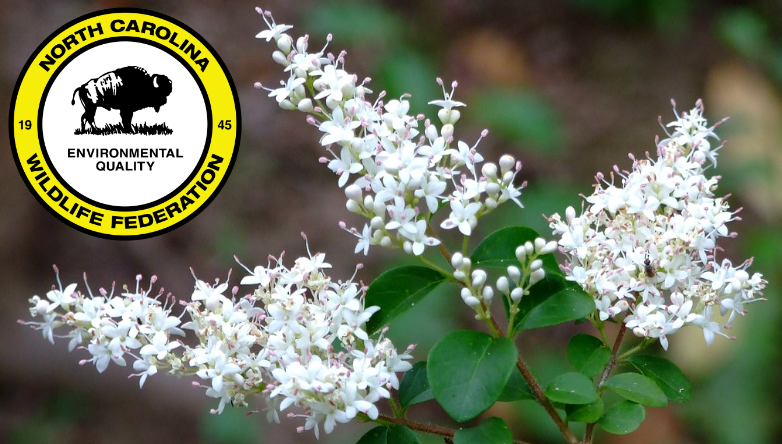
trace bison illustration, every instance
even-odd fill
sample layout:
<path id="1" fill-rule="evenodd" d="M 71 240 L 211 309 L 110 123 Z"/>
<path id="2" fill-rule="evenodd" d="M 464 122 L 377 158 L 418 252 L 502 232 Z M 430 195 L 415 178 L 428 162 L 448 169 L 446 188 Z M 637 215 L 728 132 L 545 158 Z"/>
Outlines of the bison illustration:
<path id="1" fill-rule="evenodd" d="M 77 93 L 84 108 L 84 113 L 81 118 L 81 130 L 84 131 L 87 123 L 96 130 L 94 118 L 98 106 L 108 110 L 119 109 L 122 122 L 123 131 L 130 132 L 134 112 L 152 106 L 158 113 L 161 106 L 165 104 L 172 90 L 172 82 L 166 75 L 149 75 L 145 69 L 135 66 L 128 66 L 106 73 L 95 79 L 90 80 L 74 90 L 72 101 L 74 106 Z"/>

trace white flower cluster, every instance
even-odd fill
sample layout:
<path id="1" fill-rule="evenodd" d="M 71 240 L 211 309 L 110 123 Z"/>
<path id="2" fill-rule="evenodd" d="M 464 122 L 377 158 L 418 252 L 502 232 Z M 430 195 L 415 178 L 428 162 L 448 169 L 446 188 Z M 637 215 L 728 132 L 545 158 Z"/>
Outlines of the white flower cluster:
<path id="1" fill-rule="evenodd" d="M 286 33 L 292 26 L 276 24 L 270 12 L 257 9 L 269 27 L 255 37 L 275 41 L 278 49 L 272 55 L 273 60 L 283 66 L 290 77 L 278 89 L 267 89 L 283 109 L 296 109 L 310 114 L 307 121 L 324 133 L 320 141 L 330 155 L 320 160 L 339 176 L 338 185 L 345 188 L 348 210 L 370 219 L 361 230 L 354 228 L 347 230 L 360 239 L 354 251 L 367 253 L 371 245 L 402 249 L 409 254 L 421 255 L 426 248 L 440 244 L 428 224 L 431 216 L 447 204 L 451 214 L 439 225 L 445 229 L 457 228 L 465 236 L 469 236 L 482 215 L 489 213 L 502 203 L 511 200 L 521 206 L 518 198 L 524 185 L 516 187 L 513 182 L 522 165 L 511 156 L 503 156 L 497 165 L 488 162 L 478 171 L 475 166 L 484 159 L 476 150 L 477 142 L 472 145 L 454 139 L 454 126 L 461 116 L 457 108 L 465 105 L 453 99 L 455 81 L 449 94 L 443 85 L 444 99 L 428 102 L 441 108 L 437 115 L 442 124 L 440 128 L 422 116 L 410 116 L 407 96 L 383 102 L 384 92 L 373 102 L 369 100 L 368 78 L 358 83 L 358 77 L 344 70 L 344 51 L 337 56 L 325 53 L 326 47 L 317 52 L 308 52 L 308 35 L 295 40 Z M 423 135 L 419 131 L 419 122 L 423 120 Z M 481 139 L 488 134 L 484 129 Z"/>
<path id="2" fill-rule="evenodd" d="M 717 322 L 712 320 L 715 306 L 719 308 L 722 315 L 731 312 L 725 328 L 730 326 L 736 314 L 745 314 L 745 303 L 759 299 L 767 283 L 758 272 L 752 275 L 747 272 L 751 259 L 736 267 L 728 260 L 717 261 L 717 238 L 736 235 L 729 232 L 726 223 L 737 218 L 724 198 L 714 196 L 719 176 L 705 177 L 705 169 L 716 164 L 716 157 L 721 145 L 715 147 L 710 140 L 718 138 L 703 116 L 703 105 L 699 100 L 696 107 L 680 116 L 675 112 L 677 120 L 667 125 L 673 130 L 669 137 L 657 143 L 657 158 L 633 159 L 632 171 L 613 170 L 621 179 L 621 186 L 614 185 L 614 174 L 609 182 L 600 174 L 593 194 L 585 199 L 589 204 L 579 217 L 571 206 L 567 209 L 564 221 L 558 213 L 549 218 L 554 234 L 560 236 L 559 245 L 569 259 L 564 268 L 568 278 L 577 282 L 595 298 L 598 316 L 602 322 L 610 318 L 620 320 L 639 337 L 658 338 L 664 348 L 668 347 L 667 337 L 687 324 L 702 328 L 707 343 L 712 343 L 715 334 L 726 336 Z"/>
<path id="3" fill-rule="evenodd" d="M 99 296 L 77 292 L 75 283 L 63 288 L 57 275 L 59 287 L 48 292 L 45 299 L 35 296 L 30 299 L 32 317 L 43 316 L 43 322 L 20 322 L 42 331 L 45 338 L 54 343 L 54 328 L 68 327 L 69 349 L 86 348 L 92 357 L 79 363 L 93 362 L 101 373 L 113 362 L 121 366 L 131 357 L 142 387 L 147 377 L 163 371 L 179 376 L 194 375 L 202 380 L 206 395 L 220 400 L 213 413 L 221 413 L 226 404 L 245 407 L 247 395 L 260 394 L 268 404 L 268 419 L 279 422 L 278 413 L 293 405 L 304 409 L 301 415 L 306 421 L 299 431 L 312 429 L 317 437 L 320 423 L 329 434 L 339 422 L 344 424 L 361 413 L 375 420 L 378 415 L 376 401 L 391 396 L 389 389 L 398 389 L 399 383 L 396 373 L 409 370 L 412 346 L 400 355 L 388 338 L 370 339 L 363 327 L 378 307 L 364 307 L 364 288 L 352 282 L 334 282 L 322 271 L 330 266 L 321 253 L 297 259 L 293 268 L 287 269 L 280 259 L 270 258 L 269 265 L 255 267 L 240 284 L 256 286 L 253 293 L 237 299 L 238 288 L 234 287 L 231 297 L 226 296 L 227 283 L 208 284 L 198 279 L 190 302 L 179 301 L 185 310 L 179 317 L 170 315 L 176 299 L 169 294 L 160 302 L 163 289 L 156 296 L 140 288 L 141 276 L 137 277 L 135 292 L 126 288 L 119 296 L 101 289 Z M 175 338 L 184 335 L 184 330 L 193 330 L 199 344 L 191 346 Z M 192 320 L 180 325 L 180 319 L 186 312 Z"/>

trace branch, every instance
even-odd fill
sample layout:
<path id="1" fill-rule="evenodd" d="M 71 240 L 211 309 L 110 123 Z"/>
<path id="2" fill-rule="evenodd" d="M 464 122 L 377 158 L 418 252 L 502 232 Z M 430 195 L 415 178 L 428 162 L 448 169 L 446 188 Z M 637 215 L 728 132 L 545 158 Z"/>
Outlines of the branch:
<path id="1" fill-rule="evenodd" d="M 565 423 L 546 397 L 541 388 L 531 373 L 521 357 L 520 355 L 517 362 L 517 367 L 532 390 L 538 403 L 542 405 L 546 411 L 556 424 L 560 431 L 570 444 L 577 444 L 579 441 Z"/>
<path id="2" fill-rule="evenodd" d="M 402 425 L 416 431 L 442 436 L 453 439 L 456 430 L 453 429 L 416 422 L 403 418 L 396 418 L 384 415 L 379 415 L 377 419 L 384 422 Z M 521 440 L 514 439 L 513 444 L 531 444 L 531 443 Z"/>
<path id="3" fill-rule="evenodd" d="M 621 321 L 619 331 L 611 352 L 611 357 L 602 374 L 597 388 L 600 389 L 605 383 L 614 366 L 616 365 L 618 352 L 627 329 L 626 324 Z M 585 432 L 585 437 L 584 444 L 591 444 L 593 437 L 595 423 L 591 423 L 587 425 Z"/>

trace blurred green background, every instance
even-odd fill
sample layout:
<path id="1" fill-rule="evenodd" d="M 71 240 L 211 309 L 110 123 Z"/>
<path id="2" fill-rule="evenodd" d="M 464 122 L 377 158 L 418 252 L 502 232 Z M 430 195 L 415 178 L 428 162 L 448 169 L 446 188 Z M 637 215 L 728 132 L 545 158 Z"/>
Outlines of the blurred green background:
<path id="1" fill-rule="evenodd" d="M 278 22 L 296 25 L 293 34 L 309 33 L 316 48 L 329 32 L 334 34 L 331 51 L 348 50 L 347 69 L 372 79 L 373 90 L 387 89 L 391 98 L 411 92 L 412 111 L 434 115 L 426 102 L 441 97 L 434 77 L 461 82 L 455 99 L 466 102 L 456 137 L 473 142 L 485 127 L 491 131 L 480 147 L 487 160 L 509 152 L 524 161 L 524 210 L 509 206 L 482 221 L 481 235 L 507 224 L 526 224 L 546 233 L 545 215 L 579 204 L 579 193 L 589 194 L 595 172 L 629 167 L 628 151 L 640 156 L 654 149 L 654 136 L 663 134 L 656 120 L 672 121 L 671 97 L 686 111 L 701 97 L 711 122 L 730 115 L 719 134 L 729 141 L 720 158 L 721 189 L 744 220 L 731 225 L 741 236 L 723 243 L 724 256 L 737 262 L 751 256 L 770 282 L 766 303 L 749 305 L 750 314 L 735 324 L 736 341 L 720 338 L 707 349 L 699 330 L 683 331 L 672 337 L 669 355 L 694 382 L 692 402 L 647 411 L 647 421 L 630 436 L 598 435 L 598 443 L 671 444 L 782 443 L 780 412 L 780 272 L 774 265 L 782 263 L 782 174 L 782 4 L 778 1 L 611 0 L 493 1 L 452 0 L 350 1 L 276 0 L 257 5 L 272 10 Z M 123 443 L 276 444 L 317 442 L 311 434 L 296 435 L 297 419 L 269 426 L 263 416 L 232 409 L 218 417 L 207 414 L 214 403 L 186 381 L 157 375 L 142 390 L 116 365 L 99 377 L 92 365 L 78 366 L 85 352 L 67 353 L 67 340 L 53 346 L 15 321 L 27 317 L 27 298 L 46 292 L 54 280 L 50 264 L 57 263 L 66 282 L 77 282 L 85 270 L 96 287 L 132 281 L 136 273 L 157 274 L 165 288 L 184 298 L 192 292 L 191 266 L 203 280 L 225 276 L 235 254 L 246 263 L 265 263 L 267 255 L 286 250 L 289 257 L 306 253 L 299 231 L 307 232 L 312 249 L 326 252 L 338 279 L 350 276 L 356 262 L 366 263 L 359 276 L 367 283 L 402 256 L 375 248 L 368 258 L 352 255 L 354 239 L 340 230 L 336 222 L 361 223 L 344 210 L 344 197 L 331 173 L 319 163 L 318 130 L 306 126 L 302 115 L 278 110 L 274 101 L 252 87 L 255 81 L 274 86 L 284 76 L 270 58 L 273 46 L 252 37 L 265 26 L 251 3 L 203 1 L 3 1 L 0 20 L 2 102 L 8 104 L 19 72 L 36 46 L 62 24 L 90 11 L 126 5 L 156 10 L 185 22 L 211 43 L 227 65 L 239 91 L 244 123 L 238 160 L 228 183 L 210 206 L 186 226 L 152 239 L 128 242 L 97 239 L 71 229 L 52 217 L 27 191 L 13 163 L 10 144 L 3 155 L 0 188 L 0 279 L 5 289 L 0 300 L 0 443 Z M 474 324 L 455 292 L 446 290 L 428 298 L 418 311 L 393 324 L 389 333 L 399 347 L 416 342 L 419 359 L 446 331 Z M 565 341 L 581 327 L 567 326 L 526 334 L 519 345 L 542 382 L 565 367 Z M 543 411 L 530 402 L 499 404 L 485 415 L 505 417 L 517 436 L 539 443 L 562 442 Z M 318 441 L 325 444 L 355 442 L 369 426 L 353 423 Z M 419 419 L 453 425 L 442 412 L 428 404 L 410 410 Z"/>

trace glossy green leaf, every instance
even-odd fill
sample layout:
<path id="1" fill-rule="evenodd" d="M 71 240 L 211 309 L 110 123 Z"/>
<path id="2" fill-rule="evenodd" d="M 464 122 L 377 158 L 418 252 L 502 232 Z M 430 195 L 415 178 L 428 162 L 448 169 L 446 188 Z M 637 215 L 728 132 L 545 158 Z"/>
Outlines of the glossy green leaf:
<path id="1" fill-rule="evenodd" d="M 416 404 L 428 401 L 434 398 L 427 376 L 426 361 L 421 361 L 414 364 L 412 368 L 405 373 L 400 383 L 398 395 L 399 402 L 402 407 L 407 407 Z"/>
<path id="2" fill-rule="evenodd" d="M 397 424 L 393 424 L 386 426 L 380 426 L 372 429 L 360 438 L 357 444 L 419 444 L 420 442 L 412 430 L 407 427 Z"/>
<path id="3" fill-rule="evenodd" d="M 643 405 L 655 407 L 661 407 L 666 406 L 668 401 L 665 394 L 654 381 L 647 377 L 637 373 L 622 373 L 611 377 L 605 382 L 604 386 L 619 395 L 626 399 Z"/>
<path id="4" fill-rule="evenodd" d="M 456 431 L 453 440 L 454 444 L 512 444 L 513 440 L 511 431 L 505 421 L 496 417 L 485 419 L 478 427 L 467 429 L 461 429 Z"/>
<path id="5" fill-rule="evenodd" d="M 566 420 L 572 422 L 593 423 L 599 420 L 604 411 L 604 406 L 603 401 L 599 396 L 597 400 L 589 404 L 585 404 L 577 405 L 569 404 L 564 407 L 567 415 Z"/>
<path id="6" fill-rule="evenodd" d="M 591 313 L 595 308 L 594 300 L 578 285 L 560 276 L 547 274 L 544 279 L 534 285 L 530 289 L 530 294 L 523 296 L 519 304 L 519 312 L 516 317 L 514 330 L 523 330 L 554 325 L 583 318 Z"/>
<path id="7" fill-rule="evenodd" d="M 515 253 L 516 248 L 526 242 L 533 242 L 536 238 L 541 237 L 537 232 L 530 228 L 522 226 L 511 226 L 496 231 L 485 238 L 475 249 L 471 256 L 473 267 L 500 268 L 505 268 L 510 265 L 519 266 Z M 543 267 L 547 273 L 562 275 L 553 253 L 539 256 L 543 263 Z"/>
<path id="8" fill-rule="evenodd" d="M 501 402 L 509 402 L 521 400 L 530 400 L 535 399 L 534 395 L 530 387 L 519 370 L 513 370 L 506 385 L 503 390 L 498 399 Z"/>
<path id="9" fill-rule="evenodd" d="M 648 355 L 636 355 L 628 358 L 628 362 L 631 364 L 644 375 L 653 380 L 671 401 L 681 403 L 689 401 L 691 396 L 691 386 L 689 381 L 679 368 L 673 363 L 667 359 Z"/>
<path id="10" fill-rule="evenodd" d="M 380 275 L 369 287 L 366 294 L 366 306 L 379 306 L 380 310 L 371 317 L 367 323 L 367 330 L 369 334 L 373 334 L 407 311 L 413 308 L 415 304 L 428 295 L 438 286 L 448 278 L 436 270 L 420 266 L 405 266 L 390 270 Z"/>
<path id="11" fill-rule="evenodd" d="M 626 400 L 614 405 L 607 409 L 605 413 L 599 420 L 599 425 L 608 432 L 614 434 L 626 434 L 635 431 L 640 425 L 645 417 L 645 412 L 644 407 L 631 401 Z"/>
<path id="12" fill-rule="evenodd" d="M 550 383 L 546 389 L 545 394 L 551 401 L 566 404 L 589 404 L 595 402 L 598 398 L 594 385 L 591 379 L 580 373 L 573 372 L 569 372 L 558 376 Z"/>
<path id="13" fill-rule="evenodd" d="M 584 334 L 578 334 L 573 336 L 569 342 L 567 353 L 568 359 L 575 369 L 586 376 L 591 377 L 601 373 L 610 360 L 611 354 L 610 349 L 602 344 L 601 340 L 593 336 Z"/>
<path id="14" fill-rule="evenodd" d="M 512 341 L 506 338 L 494 338 L 484 333 L 470 330 L 458 330 L 447 335 L 430 350 L 427 366 L 427 372 L 429 381 L 436 400 L 453 419 L 463 422 L 474 418 L 492 406 L 498 399 L 515 367 L 518 355 L 517 350 Z"/>

